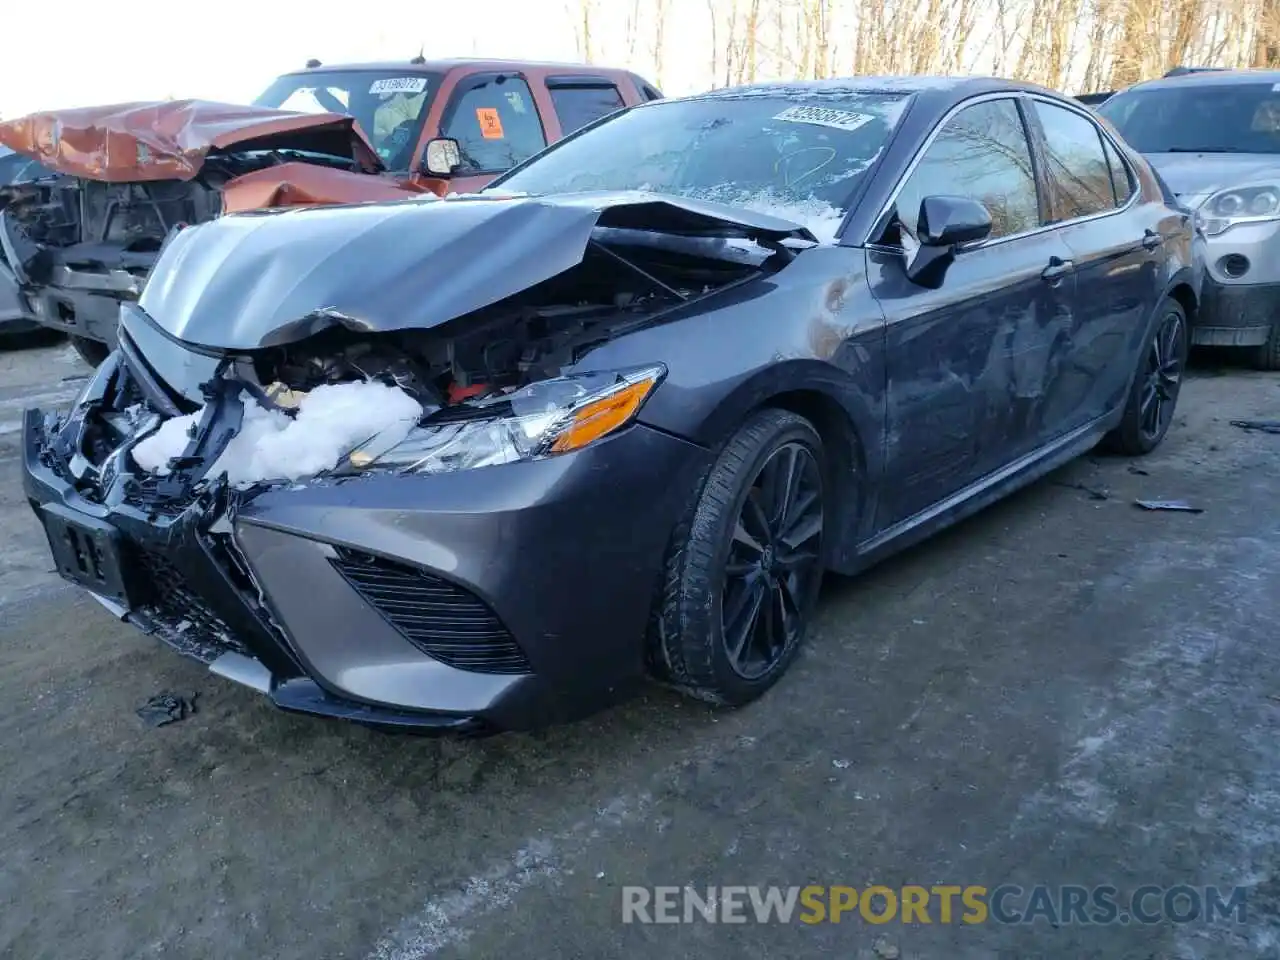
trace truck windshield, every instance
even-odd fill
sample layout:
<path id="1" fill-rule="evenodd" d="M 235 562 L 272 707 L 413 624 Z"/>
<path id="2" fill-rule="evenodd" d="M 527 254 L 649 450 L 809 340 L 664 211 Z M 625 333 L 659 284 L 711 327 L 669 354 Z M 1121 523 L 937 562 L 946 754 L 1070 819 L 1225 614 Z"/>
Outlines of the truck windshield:
<path id="1" fill-rule="evenodd" d="M 409 170 L 423 123 L 441 79 L 439 74 L 368 70 L 340 71 L 309 70 L 305 73 L 283 75 L 276 80 L 253 102 L 257 105 L 308 113 L 333 112 L 352 116 L 386 167 L 393 171 Z"/>
<path id="2" fill-rule="evenodd" d="M 1191 152 L 1273 154 L 1280 153 L 1280 91 L 1274 83 L 1200 84 L 1191 79 L 1187 83 L 1123 92 L 1107 100 L 1098 109 L 1130 144 L 1142 153 Z"/>

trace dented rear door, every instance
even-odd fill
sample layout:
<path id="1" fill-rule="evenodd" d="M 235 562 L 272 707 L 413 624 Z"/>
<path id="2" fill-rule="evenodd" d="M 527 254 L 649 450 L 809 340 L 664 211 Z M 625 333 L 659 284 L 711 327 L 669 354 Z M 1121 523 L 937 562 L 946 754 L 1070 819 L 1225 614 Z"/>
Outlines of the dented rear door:
<path id="1" fill-rule="evenodd" d="M 1046 431 L 1059 433 L 1083 426 L 1121 404 L 1134 368 L 1129 347 L 1138 328 L 1144 324 L 1161 293 L 1159 216 L 1135 194 L 1132 173 L 1091 117 L 1058 104 L 1032 98 L 1034 118 L 1039 131 L 1044 173 L 1049 185 L 1056 228 L 1071 251 L 1079 294 L 1073 311 L 1055 346 Z"/>

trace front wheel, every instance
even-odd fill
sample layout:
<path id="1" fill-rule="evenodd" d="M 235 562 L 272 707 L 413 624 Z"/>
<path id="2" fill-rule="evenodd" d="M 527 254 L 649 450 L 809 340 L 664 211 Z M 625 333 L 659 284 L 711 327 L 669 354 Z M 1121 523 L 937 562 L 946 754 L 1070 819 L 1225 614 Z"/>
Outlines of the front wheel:
<path id="1" fill-rule="evenodd" d="M 1168 298 L 1161 305 L 1158 321 L 1140 356 L 1139 366 L 1131 388 L 1120 424 L 1106 437 L 1105 444 L 1115 452 L 1131 455 L 1144 455 L 1155 449 L 1164 438 L 1172 422 L 1186 364 L 1189 345 L 1185 312 L 1176 300 Z"/>
<path id="2" fill-rule="evenodd" d="M 727 443 L 712 468 L 690 514 L 674 533 L 656 625 L 657 666 L 664 677 L 692 696 L 715 703 L 737 706 L 754 700 L 772 686 L 790 666 L 804 638 L 821 586 L 824 553 L 825 461 L 821 438 L 808 420 L 788 411 L 768 408 L 753 415 Z"/>

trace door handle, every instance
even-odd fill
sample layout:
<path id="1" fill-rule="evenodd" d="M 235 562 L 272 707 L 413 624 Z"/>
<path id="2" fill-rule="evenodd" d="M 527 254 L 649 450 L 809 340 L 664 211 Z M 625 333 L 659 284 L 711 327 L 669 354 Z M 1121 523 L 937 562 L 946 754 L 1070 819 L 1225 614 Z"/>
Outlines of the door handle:
<path id="1" fill-rule="evenodd" d="M 1055 283 L 1073 271 L 1074 265 L 1071 260 L 1065 260 L 1054 256 L 1049 259 L 1049 265 L 1042 271 L 1041 276 L 1043 280 L 1051 283 Z"/>
<path id="2" fill-rule="evenodd" d="M 1159 233 L 1149 228 L 1145 230 L 1142 245 L 1146 250 L 1153 250 L 1163 243 L 1164 237 Z"/>

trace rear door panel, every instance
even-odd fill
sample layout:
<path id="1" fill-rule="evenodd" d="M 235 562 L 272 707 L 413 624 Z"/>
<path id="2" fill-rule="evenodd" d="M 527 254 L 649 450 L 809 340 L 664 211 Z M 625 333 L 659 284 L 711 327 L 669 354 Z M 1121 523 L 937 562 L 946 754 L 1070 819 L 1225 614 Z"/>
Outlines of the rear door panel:
<path id="1" fill-rule="evenodd" d="M 1061 105 L 1031 97 L 1033 122 L 1055 219 L 1076 269 L 1079 298 L 1065 331 L 1062 358 L 1051 393 L 1052 419 L 1059 433 L 1071 430 L 1107 413 L 1123 401 L 1133 366 L 1126 358 L 1136 330 L 1142 326 L 1161 291 L 1159 221 L 1136 194 L 1132 174 L 1125 167 L 1116 178 L 1111 161 L 1122 162 L 1113 147 L 1109 158 L 1105 135 L 1090 117 Z"/>

